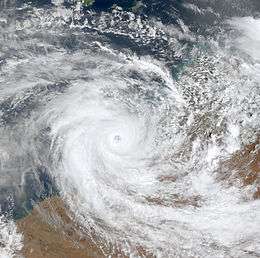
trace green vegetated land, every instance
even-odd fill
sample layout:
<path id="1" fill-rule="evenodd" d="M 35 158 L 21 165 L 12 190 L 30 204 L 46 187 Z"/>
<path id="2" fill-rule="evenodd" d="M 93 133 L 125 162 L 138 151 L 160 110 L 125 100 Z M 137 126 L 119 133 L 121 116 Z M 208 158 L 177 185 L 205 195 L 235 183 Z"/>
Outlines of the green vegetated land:
<path id="1" fill-rule="evenodd" d="M 79 0 L 81 1 L 83 5 L 87 7 L 92 5 L 95 1 L 96 0 Z"/>

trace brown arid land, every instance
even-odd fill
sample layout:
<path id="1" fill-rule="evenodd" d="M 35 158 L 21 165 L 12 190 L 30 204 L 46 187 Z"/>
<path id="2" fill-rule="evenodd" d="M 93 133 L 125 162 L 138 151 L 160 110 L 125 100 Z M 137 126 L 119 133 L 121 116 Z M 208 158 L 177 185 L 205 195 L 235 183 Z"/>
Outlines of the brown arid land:
<path id="1" fill-rule="evenodd" d="M 231 158 L 231 159 L 223 162 L 220 167 L 220 180 L 224 180 L 230 184 L 234 184 L 234 182 L 239 182 L 240 187 L 242 188 L 246 187 L 250 185 L 255 186 L 255 190 L 254 190 L 250 199 L 260 199 L 260 137 L 253 143 L 248 145 L 242 150 L 235 153 Z"/>
<path id="2" fill-rule="evenodd" d="M 82 237 L 72 220 L 67 214 L 67 209 L 60 197 L 54 197 L 45 200 L 36 206 L 34 208 L 30 214 L 17 222 L 18 230 L 23 233 L 24 239 L 24 246 L 22 252 L 25 258 L 98 258 L 105 257 L 100 248 L 98 248 L 91 240 Z"/>
<path id="3" fill-rule="evenodd" d="M 84 235 L 78 226 L 77 227 L 68 214 L 68 209 L 60 197 L 54 197 L 45 200 L 39 204 L 35 206 L 31 213 L 24 218 L 17 221 L 18 230 L 23 233 L 24 239 L 24 246 L 22 252 L 25 258 L 100 258 L 107 257 L 106 252 L 110 250 L 102 247 L 101 243 L 97 243 L 92 239 Z M 230 160 L 223 162 L 221 170 L 222 174 L 221 179 L 231 183 L 235 179 L 239 179 L 241 187 L 251 185 L 255 185 L 255 190 L 252 195 L 252 199 L 260 199 L 260 137 L 255 143 L 247 146 L 241 151 L 237 152 Z M 147 253 L 143 248 L 139 248 L 140 255 L 144 257 L 153 257 Z M 126 257 L 119 250 L 111 257 Z M 226 171 L 234 171 L 231 174 Z"/>
<path id="4" fill-rule="evenodd" d="M 91 238 L 79 228 L 69 215 L 68 208 L 60 197 L 53 197 L 47 199 L 35 206 L 30 214 L 17 222 L 18 231 L 22 233 L 24 237 L 22 255 L 26 258 L 103 258 L 107 257 L 116 258 L 116 257 L 125 258 L 129 257 L 118 250 L 113 246 L 105 246 L 92 235 Z M 137 247 L 138 254 L 142 257 L 150 258 L 154 257 L 143 248 L 141 247 Z"/>

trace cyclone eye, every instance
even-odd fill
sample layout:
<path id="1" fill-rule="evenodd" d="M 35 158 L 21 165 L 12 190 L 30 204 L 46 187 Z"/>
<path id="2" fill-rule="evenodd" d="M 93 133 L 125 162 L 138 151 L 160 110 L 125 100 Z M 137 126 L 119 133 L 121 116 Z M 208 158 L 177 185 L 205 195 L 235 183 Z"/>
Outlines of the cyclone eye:
<path id="1" fill-rule="evenodd" d="M 116 135 L 115 137 L 114 135 L 114 141 L 116 142 L 120 142 L 121 140 L 121 139 L 120 135 Z"/>

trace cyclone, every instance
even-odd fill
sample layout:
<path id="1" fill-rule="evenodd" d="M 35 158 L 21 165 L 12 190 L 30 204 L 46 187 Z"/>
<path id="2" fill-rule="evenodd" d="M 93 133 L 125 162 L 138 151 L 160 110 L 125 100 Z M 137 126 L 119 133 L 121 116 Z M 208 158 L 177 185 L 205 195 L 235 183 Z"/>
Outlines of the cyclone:
<path id="1" fill-rule="evenodd" d="M 19 254 L 23 241 L 22 234 L 15 231 L 14 222 L 25 216 L 44 199 L 58 196 L 65 204 L 75 227 L 95 242 L 106 257 L 258 257 L 260 253 L 260 204 L 258 195 L 259 187 L 259 142 L 260 110 L 259 44 L 260 26 L 257 4 L 253 1 L 243 10 L 244 1 L 238 1 L 226 14 L 222 5 L 224 0 L 219 5 L 213 0 L 207 5 L 202 1 L 185 1 L 181 4 L 169 1 L 169 6 L 160 5 L 161 13 L 157 9 L 157 2 L 150 5 L 146 2 L 131 9 L 112 5 L 108 10 L 100 10 L 98 4 L 85 8 L 80 4 L 66 6 L 63 1 L 54 1 L 49 5 L 20 2 L 14 6 L 12 1 L 5 3 L 0 18 L 0 172 L 0 192 L 1 214 L 0 243 L 4 242 L 1 252 L 10 257 Z M 246 146 L 254 146 L 250 161 L 235 158 L 246 153 Z M 56 217 L 48 222 L 53 228 L 58 227 L 59 221 Z M 248 170 L 253 162 L 254 175 Z M 7 238 L 7 228 L 13 226 Z M 44 209 L 41 213 L 43 220 L 46 216 Z"/>

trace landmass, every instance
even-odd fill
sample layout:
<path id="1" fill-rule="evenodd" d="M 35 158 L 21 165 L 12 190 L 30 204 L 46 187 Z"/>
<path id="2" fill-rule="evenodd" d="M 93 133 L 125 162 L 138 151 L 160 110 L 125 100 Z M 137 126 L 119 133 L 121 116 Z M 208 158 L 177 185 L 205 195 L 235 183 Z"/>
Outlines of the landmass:
<path id="1" fill-rule="evenodd" d="M 29 215 L 17 221 L 18 230 L 24 235 L 24 246 L 22 252 L 25 258 L 99 258 L 108 257 L 105 252 L 109 252 L 109 248 L 107 249 L 102 247 L 102 243 L 97 242 L 86 236 L 76 224 L 68 213 L 68 208 L 60 197 L 50 197 L 35 206 Z M 235 178 L 239 179 L 242 187 L 250 185 L 254 185 L 255 189 L 252 193 L 252 199 L 260 199 L 260 137 L 256 142 L 248 145 L 241 151 L 235 153 L 230 160 L 223 162 L 222 167 L 224 167 L 222 180 L 226 180 L 231 183 Z M 139 248 L 141 257 L 153 257 L 150 253 L 146 253 L 143 248 Z M 127 257 L 118 250 L 111 257 Z M 235 171 L 232 173 L 225 173 L 228 171 Z"/>

